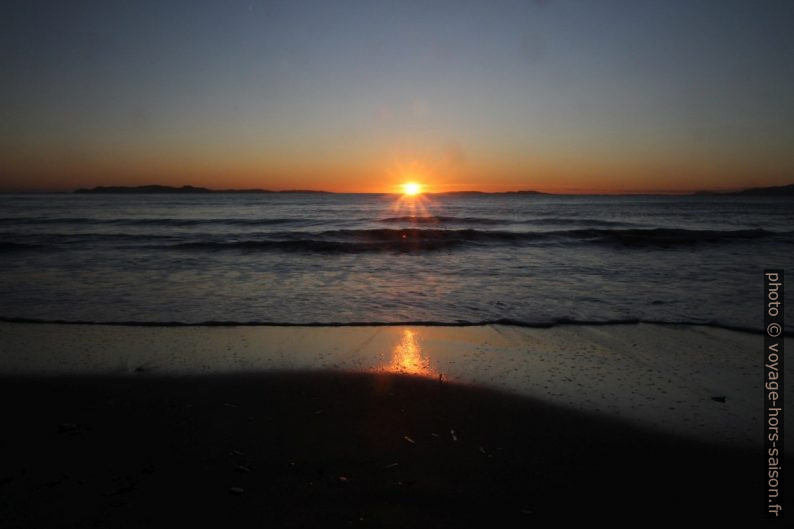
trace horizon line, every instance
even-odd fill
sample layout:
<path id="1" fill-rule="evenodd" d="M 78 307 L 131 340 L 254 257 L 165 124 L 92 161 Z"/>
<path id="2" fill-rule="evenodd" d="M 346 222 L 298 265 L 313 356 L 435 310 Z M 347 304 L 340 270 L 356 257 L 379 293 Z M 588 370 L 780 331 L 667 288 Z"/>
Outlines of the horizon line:
<path id="1" fill-rule="evenodd" d="M 68 189 L 0 189 L 0 194 L 180 194 L 247 193 L 251 194 L 286 193 L 306 193 L 352 195 L 402 195 L 400 191 L 368 192 L 344 191 L 330 191 L 322 189 L 302 189 L 298 188 L 284 189 L 250 188 L 213 188 L 189 185 L 176 186 L 159 184 L 148 184 L 135 186 L 105 186 L 79 187 Z M 775 189 L 788 187 L 794 184 L 785 184 L 778 186 L 743 187 L 716 189 L 658 190 L 578 191 L 542 191 L 535 189 L 519 189 L 500 191 L 484 191 L 475 189 L 446 191 L 424 191 L 422 195 L 448 195 L 471 194 L 494 195 L 517 194 L 567 196 L 640 196 L 646 195 L 673 196 L 704 194 L 727 194 L 752 190 Z"/>

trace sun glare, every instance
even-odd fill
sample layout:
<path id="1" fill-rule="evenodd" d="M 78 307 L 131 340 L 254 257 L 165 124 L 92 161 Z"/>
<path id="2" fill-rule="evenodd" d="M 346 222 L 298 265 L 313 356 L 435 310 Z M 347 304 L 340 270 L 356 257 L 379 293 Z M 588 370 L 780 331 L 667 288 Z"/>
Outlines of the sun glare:
<path id="1" fill-rule="evenodd" d="M 424 353 L 417 332 L 409 329 L 403 329 L 401 340 L 394 346 L 389 363 L 379 368 L 379 370 L 388 372 L 417 375 L 430 376 L 436 376 L 437 372 L 431 367 L 430 360 Z"/>
<path id="2" fill-rule="evenodd" d="M 418 183 L 414 182 L 410 182 L 402 184 L 403 194 L 410 196 L 416 196 L 422 192 L 422 185 Z"/>

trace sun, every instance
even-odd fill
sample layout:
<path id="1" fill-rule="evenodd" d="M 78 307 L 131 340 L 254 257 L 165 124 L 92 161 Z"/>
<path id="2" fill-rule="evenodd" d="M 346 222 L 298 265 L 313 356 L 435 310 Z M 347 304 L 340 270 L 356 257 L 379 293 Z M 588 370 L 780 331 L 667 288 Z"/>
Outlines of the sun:
<path id="1" fill-rule="evenodd" d="M 414 182 L 407 182 L 402 185 L 403 194 L 409 196 L 414 196 L 418 195 L 422 193 L 422 185 L 418 183 Z"/>

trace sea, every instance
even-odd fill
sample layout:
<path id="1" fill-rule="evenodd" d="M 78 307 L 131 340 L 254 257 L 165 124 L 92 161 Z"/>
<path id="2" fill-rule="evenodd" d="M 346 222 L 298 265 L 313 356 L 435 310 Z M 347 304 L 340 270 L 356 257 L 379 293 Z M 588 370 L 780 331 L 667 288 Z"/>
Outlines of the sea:
<path id="1" fill-rule="evenodd" d="M 414 197 L 386 194 L 293 193 L 39 194 L 0 194 L 0 318 L 7 320 L 166 324 L 228 323 L 251 324 L 507 324 L 543 326 L 565 323 L 654 322 L 710 325 L 755 331 L 763 329 L 763 270 L 794 266 L 794 209 L 791 198 L 751 196 L 585 196 L 518 194 L 427 194 Z M 784 320 L 791 330 L 791 309 Z"/>

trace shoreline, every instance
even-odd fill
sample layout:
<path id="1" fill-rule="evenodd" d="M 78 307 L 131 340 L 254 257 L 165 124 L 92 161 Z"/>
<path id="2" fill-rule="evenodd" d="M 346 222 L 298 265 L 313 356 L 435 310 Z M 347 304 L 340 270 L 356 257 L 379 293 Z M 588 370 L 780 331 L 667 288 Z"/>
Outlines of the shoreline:
<path id="1" fill-rule="evenodd" d="M 417 320 L 393 322 L 385 321 L 317 322 L 301 322 L 210 320 L 195 322 L 173 321 L 104 321 L 49 319 L 14 317 L 0 317 L 0 324 L 7 323 L 69 325 L 83 325 L 137 327 L 308 327 L 400 327 L 409 326 L 432 327 L 475 327 L 495 325 L 533 329 L 545 329 L 563 326 L 616 326 L 641 324 L 678 327 L 710 327 L 756 335 L 764 335 L 764 329 L 709 322 L 705 323 L 689 322 L 675 322 L 639 319 L 627 319 L 603 321 L 597 320 L 574 320 L 562 319 L 550 322 L 532 323 L 506 318 L 476 321 L 445 321 Z M 794 336 L 794 330 L 784 330 L 783 336 Z"/>

